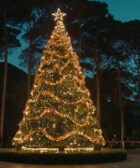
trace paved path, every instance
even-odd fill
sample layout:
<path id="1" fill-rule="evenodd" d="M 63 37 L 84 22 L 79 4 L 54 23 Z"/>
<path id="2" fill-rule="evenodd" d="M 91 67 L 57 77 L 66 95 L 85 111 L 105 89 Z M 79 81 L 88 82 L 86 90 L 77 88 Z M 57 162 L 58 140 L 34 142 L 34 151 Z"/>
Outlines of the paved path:
<path id="1" fill-rule="evenodd" d="M 136 149 L 138 150 L 132 150 L 128 151 L 128 157 L 127 161 L 118 162 L 112 163 L 99 164 L 87 165 L 63 165 L 59 166 L 55 165 L 56 166 L 50 165 L 38 165 L 22 164 L 17 164 L 13 163 L 3 162 L 0 161 L 0 168 L 140 168 L 140 149 Z"/>

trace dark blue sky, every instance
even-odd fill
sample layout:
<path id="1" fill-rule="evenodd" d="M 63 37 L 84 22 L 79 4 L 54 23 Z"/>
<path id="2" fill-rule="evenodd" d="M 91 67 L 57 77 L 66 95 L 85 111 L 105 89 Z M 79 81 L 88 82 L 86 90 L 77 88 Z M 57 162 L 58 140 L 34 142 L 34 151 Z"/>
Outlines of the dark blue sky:
<path id="1" fill-rule="evenodd" d="M 132 20 L 139 19 L 140 21 L 140 0 L 97 0 L 95 1 L 106 2 L 108 4 L 108 8 L 109 12 L 113 15 L 116 20 L 122 20 L 120 21 L 124 22 Z M 20 68 L 20 69 L 24 69 L 19 65 L 19 61 L 18 57 L 21 51 L 21 48 L 25 47 L 26 45 L 26 44 L 23 40 L 22 45 L 22 47 L 17 49 L 14 50 L 13 54 L 8 57 L 8 62 Z"/>
<path id="2" fill-rule="evenodd" d="M 140 20 L 140 0 L 95 0 L 101 2 L 106 2 L 108 5 L 109 12 L 113 15 L 116 20 L 120 20 L 124 22 L 127 21 L 138 19 Z"/>

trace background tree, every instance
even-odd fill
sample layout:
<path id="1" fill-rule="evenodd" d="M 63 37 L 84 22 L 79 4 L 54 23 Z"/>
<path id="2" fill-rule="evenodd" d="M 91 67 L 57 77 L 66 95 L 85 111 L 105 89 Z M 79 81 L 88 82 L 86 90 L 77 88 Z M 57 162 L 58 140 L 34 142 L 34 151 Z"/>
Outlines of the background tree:
<path id="1" fill-rule="evenodd" d="M 101 122 L 101 110 L 100 112 L 101 101 L 100 80 L 100 74 L 105 65 L 106 68 L 108 63 L 109 65 L 110 61 L 109 55 L 110 53 L 110 46 L 109 48 L 111 37 L 110 38 L 110 33 L 114 21 L 111 15 L 110 16 L 107 9 L 107 5 L 105 3 L 93 2 L 88 2 L 87 11 L 91 12 L 90 13 L 90 14 L 87 18 L 83 27 L 83 49 L 84 57 L 90 58 L 91 61 L 87 63 L 89 67 L 91 67 L 91 71 L 93 68 L 90 66 L 92 65 L 95 67 L 94 72 L 95 70 L 96 78 L 96 105 L 97 107 L 96 116 L 99 122 Z M 86 68 L 88 67 L 86 66 L 85 66 Z"/>
<path id="2" fill-rule="evenodd" d="M 131 68 L 132 68 L 129 63 L 130 59 L 129 54 L 130 56 L 130 46 L 128 42 L 124 39 L 122 34 L 123 34 L 127 33 L 124 30 L 124 26 L 123 24 L 118 22 L 115 27 L 114 31 L 112 35 L 112 48 L 114 52 L 114 63 L 112 66 L 112 67 L 117 69 L 118 73 L 117 78 L 116 78 L 118 81 L 118 101 L 120 110 L 121 118 L 121 135 L 122 147 L 124 148 L 125 130 L 124 125 L 124 113 L 127 100 L 132 99 L 133 97 L 133 91 L 134 91 L 131 87 L 132 82 L 133 84 L 133 76 Z M 129 80 L 129 84 L 128 82 Z"/>
<path id="3" fill-rule="evenodd" d="M 123 29 L 124 35 L 123 33 L 122 37 L 126 42 L 127 40 L 127 42 L 129 46 L 129 53 L 128 55 L 130 59 L 131 65 L 132 63 L 131 71 L 133 72 L 134 80 L 136 84 L 135 88 L 136 88 L 135 92 L 133 93 L 137 94 L 135 96 L 136 101 L 140 100 L 140 46 L 139 48 L 140 44 L 140 30 L 139 32 L 140 25 L 140 21 L 136 20 L 137 21 L 132 21 L 124 23 L 123 25 Z M 127 51 L 128 53 L 128 50 Z"/>
<path id="4" fill-rule="evenodd" d="M 8 53 L 8 49 L 11 48 L 15 48 L 20 46 L 20 44 L 17 38 L 16 39 L 16 35 L 18 35 L 20 31 L 18 30 L 14 27 L 15 23 L 12 16 L 11 17 L 11 12 L 16 12 L 13 10 L 15 9 L 11 7 L 14 6 L 10 0 L 8 1 L 1 1 L 0 4 L 0 15 L 1 23 L 0 21 L 1 27 L 1 32 L 0 30 L 1 39 L 0 41 L 1 49 L 2 56 L 4 52 L 4 56 L 5 63 L 4 70 L 3 87 L 3 89 L 1 103 L 0 123 L 0 146 L 3 146 L 3 125 L 4 121 L 5 103 L 6 92 L 7 74 L 7 69 Z M 15 40 L 14 42 L 12 41 Z"/>

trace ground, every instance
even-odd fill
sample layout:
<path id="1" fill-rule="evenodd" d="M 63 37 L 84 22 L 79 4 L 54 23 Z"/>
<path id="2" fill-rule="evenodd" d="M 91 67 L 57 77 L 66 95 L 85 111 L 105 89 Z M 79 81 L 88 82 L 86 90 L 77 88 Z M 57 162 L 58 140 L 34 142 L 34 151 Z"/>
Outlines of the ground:
<path id="1" fill-rule="evenodd" d="M 86 165 L 64 165 L 56 166 L 58 165 L 52 166 L 54 165 L 49 166 L 48 164 L 47 168 L 140 168 L 140 149 L 135 149 L 137 150 L 129 150 L 128 153 L 128 159 L 125 161 L 113 163 L 100 164 Z M 0 160 L 0 168 L 46 168 L 46 165 L 37 165 L 23 164 L 19 164 L 13 163 L 1 162 Z"/>

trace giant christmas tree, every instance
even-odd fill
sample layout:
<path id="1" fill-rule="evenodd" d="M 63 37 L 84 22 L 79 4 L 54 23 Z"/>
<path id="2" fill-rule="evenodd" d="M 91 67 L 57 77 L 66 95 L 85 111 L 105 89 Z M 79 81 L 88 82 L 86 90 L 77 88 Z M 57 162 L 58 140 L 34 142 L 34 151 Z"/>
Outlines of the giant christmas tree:
<path id="1" fill-rule="evenodd" d="M 102 136 L 102 132 L 97 121 L 95 117 L 95 107 L 90 97 L 89 91 L 85 85 L 85 76 L 80 66 L 78 57 L 72 48 L 71 40 L 66 31 L 63 22 L 63 17 L 65 14 L 58 9 L 56 13 L 52 14 L 55 17 L 56 25 L 49 39 L 45 48 L 38 68 L 35 77 L 33 87 L 31 92 L 30 97 L 27 102 L 23 114 L 23 118 L 19 125 L 19 129 L 13 139 L 13 145 L 22 147 L 22 149 L 35 150 L 41 150 L 58 149 L 62 148 L 67 149 L 93 149 L 97 146 L 101 146 L 104 144 L 104 140 Z"/>

